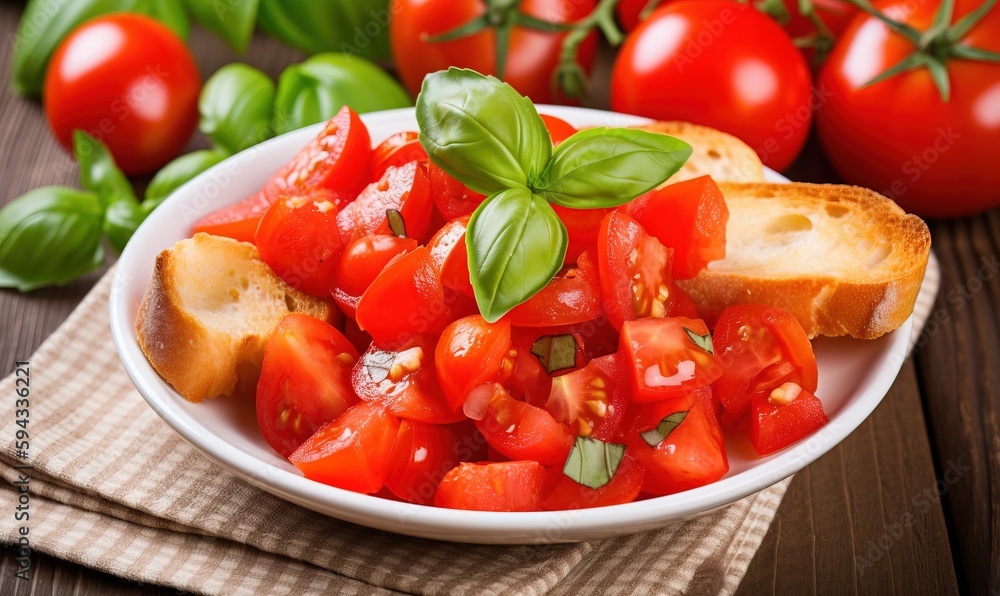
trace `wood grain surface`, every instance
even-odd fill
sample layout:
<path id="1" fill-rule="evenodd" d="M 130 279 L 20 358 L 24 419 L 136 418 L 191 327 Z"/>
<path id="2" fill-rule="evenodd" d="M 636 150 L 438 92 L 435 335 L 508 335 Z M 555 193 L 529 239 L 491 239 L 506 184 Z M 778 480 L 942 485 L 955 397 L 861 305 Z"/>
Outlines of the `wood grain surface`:
<path id="1" fill-rule="evenodd" d="M 942 262 L 942 294 L 915 358 L 905 363 L 897 381 L 877 411 L 843 443 L 795 477 L 772 525 L 740 588 L 740 594 L 899 593 L 909 594 L 1000 593 L 1000 340 L 997 327 L 1000 279 L 996 264 L 1000 245 L 1000 213 L 932 225 L 934 248 Z M 43 184 L 76 184 L 77 170 L 71 158 L 53 141 L 38 101 L 16 97 L 7 89 L 12 35 L 22 7 L 10 2 L 0 4 L 0 79 L 5 83 L 0 98 L 0 204 Z M 64 320 L 98 277 L 98 272 L 69 285 L 25 294 L 0 290 L 0 362 L 6 375 L 17 359 L 25 359 Z M 33 555 L 32 581 L 15 580 L 12 550 L 4 549 L 0 563 L 0 594 L 121 594 L 170 592 L 161 588 L 136 584 L 37 553 Z M 190 43 L 204 77 L 225 63 L 242 59 L 275 77 L 287 65 L 304 56 L 258 34 L 245 57 L 236 56 L 220 41 L 194 28 Z M 787 174 L 794 181 L 839 182 L 812 138 L 805 153 Z M 607 81 L 607 59 L 598 67 L 597 79 Z M 196 133 L 188 149 L 205 147 L 204 139 Z"/>

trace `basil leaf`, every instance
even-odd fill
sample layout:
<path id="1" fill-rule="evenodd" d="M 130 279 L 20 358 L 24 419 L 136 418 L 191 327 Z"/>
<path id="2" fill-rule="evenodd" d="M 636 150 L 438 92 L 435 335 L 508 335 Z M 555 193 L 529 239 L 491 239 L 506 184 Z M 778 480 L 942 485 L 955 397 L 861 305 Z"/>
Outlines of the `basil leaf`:
<path id="1" fill-rule="evenodd" d="M 127 201 L 118 201 L 109 205 L 105 213 L 103 224 L 103 231 L 112 247 L 120 254 L 136 230 L 144 220 L 148 213 L 144 205 Z"/>
<path id="2" fill-rule="evenodd" d="M 340 52 L 358 55 L 374 60 L 391 58 L 388 30 L 390 16 L 388 0 L 261 0 L 258 16 L 258 24 L 261 29 L 292 47 L 310 55 L 325 52 Z"/>
<path id="3" fill-rule="evenodd" d="M 616 472 L 625 453 L 626 445 L 609 443 L 587 437 L 578 437 L 565 463 L 563 470 L 563 474 L 582 485 L 596 490 L 610 482 Z"/>
<path id="4" fill-rule="evenodd" d="M 573 336 L 567 334 L 563 335 L 546 335 L 538 338 L 534 343 L 530 351 L 539 361 L 549 374 L 562 370 L 574 367 L 576 363 L 577 344 Z"/>
<path id="5" fill-rule="evenodd" d="M 183 155 L 170 162 L 160 169 L 150 182 L 146 189 L 143 205 L 147 212 L 151 211 L 153 207 L 161 202 L 175 190 L 201 173 L 225 159 L 228 154 L 216 148 L 209 150 L 201 150 Z"/>
<path id="6" fill-rule="evenodd" d="M 221 38 L 231 47 L 238 52 L 243 53 L 246 49 L 253 32 L 260 0 L 183 0 L 194 19 L 206 29 Z"/>
<path id="7" fill-rule="evenodd" d="M 239 63 L 232 63 L 222 67 L 208 79 L 201 92 L 198 105 L 200 114 L 199 129 L 224 151 L 234 154 L 273 136 L 270 125 L 276 88 L 271 78 L 255 68 Z"/>
<path id="8" fill-rule="evenodd" d="M 346 104 L 359 113 L 406 107 L 413 105 L 410 97 L 397 81 L 376 65 L 366 59 L 348 54 L 326 53 L 314 56 L 300 63 L 289 66 L 280 74 L 274 105 L 274 130 L 279 134 L 330 119 Z"/>
<path id="9" fill-rule="evenodd" d="M 447 71 L 438 71 L 427 76 L 417 100 L 416 114 L 420 130 L 420 142 L 432 161 L 472 190 L 487 195 L 509 188 L 531 186 L 546 167 L 552 152 L 551 138 L 531 101 L 517 93 L 513 88 L 493 77 L 487 77 L 470 70 L 452 68 Z"/>
<path id="10" fill-rule="evenodd" d="M 646 432 L 640 433 L 640 437 L 651 447 L 655 447 L 665 440 L 667 436 L 681 424 L 690 410 L 677 412 L 664 417 L 656 427 Z"/>
<path id="11" fill-rule="evenodd" d="M 53 284 L 63 284 L 100 266 L 104 258 L 102 243 L 102 224 L 104 207 L 96 194 L 63 187 L 50 186 L 34 190 L 10 202 L 0 212 L 0 287 L 13 287 L 23 292 Z"/>
<path id="12" fill-rule="evenodd" d="M 568 238 L 566 228 L 547 202 L 524 188 L 512 188 L 494 194 L 476 209 L 468 225 L 466 237 L 471 278 L 476 300 L 482 315 L 491 324 L 542 289 L 561 268 L 566 254 Z"/>
<path id="13" fill-rule="evenodd" d="M 695 345 L 710 354 L 714 354 L 714 348 L 711 334 L 701 335 L 694 331 L 685 327 L 683 329 Z"/>
<path id="14" fill-rule="evenodd" d="M 118 167 L 105 144 L 81 130 L 73 130 L 73 149 L 80 168 L 80 183 L 83 188 L 96 194 L 104 205 L 109 205 L 117 201 L 128 201 L 133 203 L 137 201 L 132 185 Z"/>
<path id="15" fill-rule="evenodd" d="M 13 37 L 14 55 L 11 72 L 11 84 L 15 93 L 26 95 L 41 95 L 49 61 L 62 40 L 81 23 L 94 17 L 109 13 L 126 11 L 144 14 L 162 21 L 183 39 L 188 33 L 186 15 L 175 6 L 179 0 L 79 0 L 59 2 L 48 0 L 30 0 L 25 8 L 16 33 Z"/>
<path id="16" fill-rule="evenodd" d="M 595 128 L 576 133 L 560 144 L 556 149 L 549 164 L 535 188 L 546 200 L 562 206 L 579 209 L 618 206 L 658 186 L 679 170 L 692 153 L 690 145 L 678 139 L 665 135 L 632 129 Z"/>

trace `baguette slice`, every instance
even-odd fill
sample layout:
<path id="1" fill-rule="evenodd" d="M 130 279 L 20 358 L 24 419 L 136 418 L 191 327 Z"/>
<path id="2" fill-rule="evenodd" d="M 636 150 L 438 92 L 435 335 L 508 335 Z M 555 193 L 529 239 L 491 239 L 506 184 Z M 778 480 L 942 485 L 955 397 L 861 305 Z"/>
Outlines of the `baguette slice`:
<path id="1" fill-rule="evenodd" d="M 305 294 L 287 285 L 260 258 L 255 247 L 250 243 L 199 233 L 174 245 L 157 256 L 154 271 L 139 309 L 136 325 L 138 343 L 154 369 L 184 397 L 193 402 L 222 395 L 252 391 L 259 375 L 265 344 L 280 320 L 289 312 L 300 312 L 328 321 L 334 312 L 328 302 Z"/>
<path id="2" fill-rule="evenodd" d="M 923 279 L 932 241 L 927 226 L 919 217 L 907 214 L 892 201 L 868 189 L 840 185 L 720 183 L 730 214 L 727 229 L 726 259 L 710 263 L 696 278 L 678 283 L 692 297 L 711 326 L 727 305 L 758 303 L 779 307 L 793 314 L 810 337 L 847 335 L 871 340 L 899 327 L 910 316 Z"/>
<path id="3" fill-rule="evenodd" d="M 669 135 L 680 139 L 692 146 L 693 151 L 692 155 L 680 170 L 664 184 L 669 184 L 710 174 L 717 182 L 727 181 L 734 182 L 759 182 L 764 180 L 763 165 L 755 151 L 737 137 L 709 127 L 678 121 L 661 121 L 637 127 L 642 130 Z"/>

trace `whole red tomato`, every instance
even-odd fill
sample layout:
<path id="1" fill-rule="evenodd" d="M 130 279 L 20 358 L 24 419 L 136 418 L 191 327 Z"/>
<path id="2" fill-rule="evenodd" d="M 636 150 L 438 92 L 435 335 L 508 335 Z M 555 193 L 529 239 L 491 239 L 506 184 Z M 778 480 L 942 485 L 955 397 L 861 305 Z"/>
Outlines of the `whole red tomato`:
<path id="1" fill-rule="evenodd" d="M 735 135 L 753 147 L 767 166 L 780 170 L 788 166 L 799 153 L 808 135 L 813 113 L 810 74 L 804 59 L 783 30 L 768 17 L 747 5 L 722 0 L 672 2 L 659 8 L 629 35 L 616 60 L 612 76 L 611 105 L 614 110 L 664 120 L 683 120 L 714 127 Z"/>
<path id="2" fill-rule="evenodd" d="M 875 17 L 860 15 L 846 29 L 819 76 L 818 87 L 827 99 L 817 115 L 820 138 L 834 167 L 845 180 L 882 192 L 910 211 L 929 217 L 957 216 L 976 213 L 1000 204 L 1000 170 L 995 163 L 995 150 L 1000 144 L 1000 64 L 969 60 L 947 59 L 945 65 L 950 83 L 950 100 L 944 101 L 927 68 L 911 70 L 869 86 L 868 82 L 912 53 L 916 45 L 901 35 L 893 33 Z M 940 1 L 914 3 L 903 0 L 893 0 L 875 5 L 891 17 L 924 31 L 931 26 Z M 958 42 L 963 45 L 1000 53 L 1000 10 L 993 8 Z M 980 0 L 956 0 L 953 23 L 982 4 Z M 944 55 L 951 51 L 944 45 L 939 51 Z"/>
<path id="3" fill-rule="evenodd" d="M 488 28 L 463 38 L 436 43 L 428 38 L 442 34 L 480 18 L 487 12 L 486 3 L 481 0 L 393 0 L 390 25 L 390 40 L 395 63 L 402 81 L 412 94 L 417 95 L 426 74 L 453 66 L 473 69 L 484 74 L 496 75 L 496 34 L 494 29 Z M 552 76 L 558 65 L 565 33 L 552 33 L 516 26 L 511 31 L 503 79 L 536 103 L 566 102 L 560 93 L 553 93 Z M 563 23 L 574 22 L 587 16 L 595 8 L 596 0 L 525 0 L 511 8 L 545 21 Z M 577 60 L 588 72 L 594 60 L 596 37 L 591 34 L 580 47 Z"/>
<path id="4" fill-rule="evenodd" d="M 179 153 L 192 133 L 198 118 L 197 103 L 201 85 L 200 77 L 192 56 L 182 41 L 166 26 L 148 17 L 124 12 L 91 19 L 75 29 L 58 47 L 48 68 L 44 86 L 44 107 L 49 124 L 59 141 L 69 150 L 73 129 L 82 129 L 106 143 L 121 169 L 128 175 L 148 173 L 159 168 Z"/>

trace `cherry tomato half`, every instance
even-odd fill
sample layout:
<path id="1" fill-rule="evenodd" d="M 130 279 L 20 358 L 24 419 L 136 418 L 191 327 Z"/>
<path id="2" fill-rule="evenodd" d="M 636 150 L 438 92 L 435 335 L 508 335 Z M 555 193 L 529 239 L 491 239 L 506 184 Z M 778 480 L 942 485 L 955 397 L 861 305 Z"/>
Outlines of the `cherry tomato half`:
<path id="1" fill-rule="evenodd" d="M 450 407 L 455 412 L 461 411 L 467 397 L 471 390 L 477 386 L 490 381 L 504 382 L 513 370 L 517 353 L 512 353 L 510 323 L 504 320 L 491 324 L 477 314 L 454 321 L 442 333 L 435 350 L 435 363 L 439 382 Z"/>
<path id="2" fill-rule="evenodd" d="M 624 322 L 619 346 L 627 366 L 631 370 L 634 389 L 633 400 L 637 402 L 657 401 L 680 396 L 710 384 L 716 380 L 723 372 L 718 359 L 711 349 L 711 337 L 704 322 L 700 320 L 676 317 L 661 319 L 644 319 Z"/>

